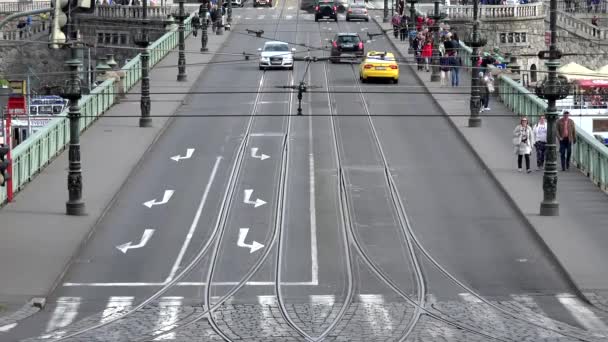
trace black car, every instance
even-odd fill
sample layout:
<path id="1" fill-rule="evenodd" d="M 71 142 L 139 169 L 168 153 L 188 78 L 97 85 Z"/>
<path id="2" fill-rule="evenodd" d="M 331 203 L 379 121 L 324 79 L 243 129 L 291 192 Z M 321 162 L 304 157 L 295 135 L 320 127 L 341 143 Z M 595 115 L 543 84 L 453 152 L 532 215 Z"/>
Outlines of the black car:
<path id="1" fill-rule="evenodd" d="M 345 57 L 346 56 L 350 57 L 363 58 L 365 53 L 364 44 L 361 38 L 358 33 L 337 33 L 331 41 L 332 45 L 331 52 L 331 57 L 330 61 L 333 62 L 339 61 L 341 57 Z"/>
<path id="2" fill-rule="evenodd" d="M 322 0 L 317 3 L 315 7 L 315 21 L 317 22 L 321 19 L 325 18 L 332 19 L 335 21 L 338 21 L 337 10 L 337 6 L 335 2 L 331 0 Z"/>

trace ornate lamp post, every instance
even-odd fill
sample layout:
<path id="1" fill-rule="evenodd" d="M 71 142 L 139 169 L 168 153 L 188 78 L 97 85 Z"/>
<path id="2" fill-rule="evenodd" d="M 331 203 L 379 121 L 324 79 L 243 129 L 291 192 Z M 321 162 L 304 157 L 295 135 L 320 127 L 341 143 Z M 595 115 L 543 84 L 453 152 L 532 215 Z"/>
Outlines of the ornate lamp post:
<path id="1" fill-rule="evenodd" d="M 540 216 L 559 216 L 559 204 L 557 200 L 557 161 L 556 136 L 555 132 L 556 128 L 556 123 L 559 112 L 556 107 L 556 101 L 567 97 L 570 92 L 570 85 L 564 77 L 558 77 L 557 70 L 560 64 L 561 52 L 557 49 L 556 40 L 557 0 L 550 0 L 550 30 L 551 34 L 549 50 L 539 52 L 538 58 L 548 60 L 545 64 L 548 69 L 548 76 L 537 86 L 536 91 L 537 95 L 547 100 L 548 106 L 546 115 L 547 125 L 546 162 L 543 177 L 543 199 L 540 205 Z"/>
<path id="2" fill-rule="evenodd" d="M 184 21 L 187 17 L 184 10 L 184 0 L 178 0 L 179 6 L 179 12 L 177 17 L 179 21 L 178 36 L 179 53 L 178 56 L 178 70 L 177 81 L 183 82 L 187 81 L 186 68 L 185 45 L 185 28 Z"/>
<path id="3" fill-rule="evenodd" d="M 434 0 L 434 14 L 429 17 L 434 20 L 434 25 L 431 29 L 433 30 L 433 44 L 432 61 L 432 65 L 431 82 L 435 82 L 440 81 L 440 63 L 439 40 L 439 20 L 443 19 L 445 16 L 439 12 L 439 6 L 440 0 Z"/>
<path id="4" fill-rule="evenodd" d="M 384 23 L 389 22 L 389 7 L 388 0 L 384 0 L 383 17 L 383 21 Z"/>
<path id="5" fill-rule="evenodd" d="M 466 45 L 472 48 L 471 64 L 472 68 L 470 108 L 470 115 L 468 125 L 470 127 L 481 127 L 481 119 L 479 115 L 480 114 L 481 106 L 479 74 L 479 68 L 476 66 L 479 58 L 479 48 L 485 46 L 487 41 L 484 38 L 480 37 L 479 30 L 479 22 L 478 18 L 479 10 L 479 0 L 474 0 L 474 7 L 473 30 L 472 34 L 468 36 L 465 42 Z"/>
<path id="6" fill-rule="evenodd" d="M 81 91 L 80 78 L 78 72 L 81 63 L 78 57 L 78 49 L 81 47 L 79 42 L 74 42 L 71 47 L 71 59 L 65 62 L 65 65 L 69 67 L 70 71 L 70 78 L 67 85 L 64 96 L 69 100 L 69 109 L 68 116 L 70 123 L 69 165 L 67 183 L 69 198 L 66 204 L 66 214 L 76 216 L 85 215 L 85 205 L 82 199 L 82 187 L 83 187 L 81 166 L 80 149 L 80 119 L 81 115 L 78 101 L 81 97 Z"/>
<path id="7" fill-rule="evenodd" d="M 207 45 L 208 39 L 208 27 L 209 23 L 207 19 L 208 7 L 208 3 L 206 0 L 201 6 L 199 10 L 199 15 L 201 22 L 201 47 L 200 52 L 204 52 L 208 51 Z"/>
<path id="8" fill-rule="evenodd" d="M 223 35 L 223 27 L 222 23 L 223 17 L 222 15 L 223 11 L 223 0 L 218 0 L 217 3 L 218 8 L 220 15 L 217 16 L 217 26 L 216 35 Z M 228 0 L 230 1 L 232 0 Z"/>
<path id="9" fill-rule="evenodd" d="M 410 6 L 410 25 L 409 32 L 416 31 L 416 13 L 415 4 L 419 1 L 417 0 L 409 0 Z M 412 54 L 416 52 L 413 49 L 413 42 L 414 38 L 410 35 L 409 40 L 410 45 L 408 51 L 408 53 Z"/>
<path id="10" fill-rule="evenodd" d="M 142 5 L 142 30 L 141 37 L 134 43 L 143 48 L 141 55 L 142 81 L 141 82 L 141 99 L 140 103 L 141 115 L 139 122 L 140 127 L 152 127 L 152 119 L 150 116 L 150 111 L 151 103 L 150 105 L 149 81 L 150 83 L 149 74 L 149 57 L 150 57 L 148 49 L 149 44 L 148 27 L 147 29 L 148 22 L 147 15 L 148 9 L 147 4 L 148 0 L 143 0 Z"/>

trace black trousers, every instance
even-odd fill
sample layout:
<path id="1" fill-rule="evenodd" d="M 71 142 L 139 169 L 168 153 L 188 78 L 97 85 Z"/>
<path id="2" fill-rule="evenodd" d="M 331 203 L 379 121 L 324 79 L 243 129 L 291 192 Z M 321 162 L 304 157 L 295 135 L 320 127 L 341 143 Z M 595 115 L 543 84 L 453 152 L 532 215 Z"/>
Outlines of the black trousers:
<path id="1" fill-rule="evenodd" d="M 530 154 L 526 154 L 524 155 L 518 154 L 518 158 L 517 160 L 518 164 L 518 168 L 521 169 L 522 167 L 522 157 L 525 157 L 526 170 L 529 170 L 530 168 Z"/>
<path id="2" fill-rule="evenodd" d="M 572 144 L 569 140 L 568 138 L 565 138 L 560 141 L 559 148 L 562 170 L 564 171 L 568 169 L 569 169 L 572 151 Z"/>

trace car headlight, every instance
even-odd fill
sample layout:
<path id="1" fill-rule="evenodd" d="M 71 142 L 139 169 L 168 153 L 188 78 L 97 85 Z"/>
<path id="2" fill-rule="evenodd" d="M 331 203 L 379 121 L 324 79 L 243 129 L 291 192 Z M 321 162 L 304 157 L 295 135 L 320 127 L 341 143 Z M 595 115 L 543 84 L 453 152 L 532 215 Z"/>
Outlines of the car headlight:
<path id="1" fill-rule="evenodd" d="M 269 57 L 261 57 L 260 60 L 263 61 L 268 61 L 269 59 Z"/>

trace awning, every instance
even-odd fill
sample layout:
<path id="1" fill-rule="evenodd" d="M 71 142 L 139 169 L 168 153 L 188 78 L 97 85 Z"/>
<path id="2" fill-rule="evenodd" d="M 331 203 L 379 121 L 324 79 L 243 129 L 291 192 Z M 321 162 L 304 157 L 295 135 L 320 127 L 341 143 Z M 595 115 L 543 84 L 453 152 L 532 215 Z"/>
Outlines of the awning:
<path id="1" fill-rule="evenodd" d="M 597 87 L 602 88 L 608 88 L 608 80 L 598 79 L 580 79 L 576 81 L 578 83 L 580 87 L 597 88 Z"/>
<path id="2" fill-rule="evenodd" d="M 573 62 L 572 62 L 563 66 L 558 69 L 558 73 L 564 76 L 569 80 L 586 79 L 596 78 L 596 72 L 583 66 Z"/>

